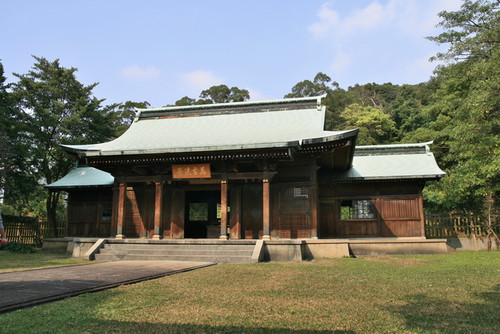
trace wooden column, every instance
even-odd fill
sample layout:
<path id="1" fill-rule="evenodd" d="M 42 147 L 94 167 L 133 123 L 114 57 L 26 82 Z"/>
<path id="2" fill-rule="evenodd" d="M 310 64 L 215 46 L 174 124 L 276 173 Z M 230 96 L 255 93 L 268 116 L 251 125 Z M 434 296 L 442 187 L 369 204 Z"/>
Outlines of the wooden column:
<path id="1" fill-rule="evenodd" d="M 110 233 L 110 237 L 114 237 L 116 236 L 117 228 L 117 215 L 118 211 L 119 193 L 119 189 L 118 184 L 115 183 L 113 187 L 112 202 L 112 213 L 111 220 Z"/>
<path id="2" fill-rule="evenodd" d="M 269 179 L 263 179 L 263 235 L 262 239 L 265 240 L 270 240 L 270 188 Z"/>
<path id="3" fill-rule="evenodd" d="M 118 239 L 123 239 L 124 237 L 123 233 L 124 213 L 125 197 L 126 187 L 126 183 L 122 182 L 119 185 L 119 190 L 117 220 L 117 233 L 115 238 Z"/>
<path id="4" fill-rule="evenodd" d="M 227 211 L 227 203 L 228 193 L 227 180 L 222 180 L 221 183 L 221 224 L 220 239 L 227 239 L 227 223 L 228 221 L 227 216 L 228 218 Z"/>
<path id="5" fill-rule="evenodd" d="M 162 215 L 163 207 L 163 183 L 161 182 L 156 182 L 155 185 L 155 203 L 154 224 L 154 234 L 152 238 L 152 239 L 159 240 L 160 238 L 160 234 L 159 234 Z"/>
<path id="6" fill-rule="evenodd" d="M 317 164 L 314 162 L 311 167 L 311 176 L 310 174 L 311 187 L 310 191 L 311 191 L 310 201 L 311 211 L 311 239 L 318 239 L 318 233 L 319 207 L 319 203 L 318 196 L 319 198 L 318 189 L 317 172 L 318 168 Z"/>
<path id="7" fill-rule="evenodd" d="M 174 239 L 180 239 L 184 238 L 185 212 L 185 193 L 184 189 L 178 188 L 171 188 L 171 197 L 170 222 L 170 237 Z"/>
<path id="8" fill-rule="evenodd" d="M 420 223 L 421 224 L 420 235 L 421 237 L 425 238 L 425 216 L 424 211 L 423 196 L 421 195 L 419 195 L 418 200 L 419 207 Z"/>
<path id="9" fill-rule="evenodd" d="M 240 239 L 241 233 L 241 213 L 242 191 L 242 186 L 232 186 L 230 195 L 231 211 L 231 217 L 229 221 L 230 227 L 230 239 Z"/>

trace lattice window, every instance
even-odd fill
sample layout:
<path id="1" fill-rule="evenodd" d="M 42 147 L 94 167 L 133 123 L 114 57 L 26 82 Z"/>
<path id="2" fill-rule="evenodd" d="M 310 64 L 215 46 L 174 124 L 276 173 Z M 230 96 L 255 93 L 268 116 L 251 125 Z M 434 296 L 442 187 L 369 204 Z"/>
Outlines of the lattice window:
<path id="1" fill-rule="evenodd" d="M 309 189 L 304 187 L 295 187 L 297 188 L 293 188 L 293 197 L 297 199 L 301 198 L 306 199 L 310 198 L 309 197 Z"/>
<path id="2" fill-rule="evenodd" d="M 342 200 L 340 207 L 340 217 L 342 220 L 355 219 L 372 219 L 375 217 L 374 210 L 374 205 L 372 200 Z"/>

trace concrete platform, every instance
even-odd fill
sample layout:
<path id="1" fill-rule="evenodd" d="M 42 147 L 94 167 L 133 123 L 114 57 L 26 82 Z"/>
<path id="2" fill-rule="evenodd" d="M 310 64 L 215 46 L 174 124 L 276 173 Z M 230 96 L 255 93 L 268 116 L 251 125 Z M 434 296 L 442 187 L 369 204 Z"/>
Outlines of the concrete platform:
<path id="1" fill-rule="evenodd" d="M 62 299 L 84 293 L 100 291 L 126 284 L 130 284 L 138 282 L 214 265 L 214 263 L 202 262 L 160 261 L 119 261 L 76 266 L 71 266 L 4 273 L 0 273 L 0 314 L 31 306 Z"/>

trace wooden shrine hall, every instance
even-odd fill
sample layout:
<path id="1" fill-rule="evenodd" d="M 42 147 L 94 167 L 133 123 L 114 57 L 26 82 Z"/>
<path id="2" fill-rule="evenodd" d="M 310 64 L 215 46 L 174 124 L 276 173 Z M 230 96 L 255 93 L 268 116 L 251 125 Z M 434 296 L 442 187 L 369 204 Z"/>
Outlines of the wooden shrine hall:
<path id="1" fill-rule="evenodd" d="M 161 239 L 261 239 L 265 240 L 394 237 L 410 237 L 425 238 L 422 191 L 426 181 L 439 179 L 445 175 L 437 165 L 429 147 L 430 143 L 368 146 L 356 147 L 357 129 L 344 131 L 324 131 L 325 110 L 320 97 L 313 97 L 267 101 L 140 109 L 129 129 L 121 136 L 109 142 L 87 145 L 62 145 L 63 149 L 77 160 L 78 166 L 62 179 L 46 187 L 50 190 L 65 190 L 68 194 L 68 237 L 140 238 L 150 240 Z"/>

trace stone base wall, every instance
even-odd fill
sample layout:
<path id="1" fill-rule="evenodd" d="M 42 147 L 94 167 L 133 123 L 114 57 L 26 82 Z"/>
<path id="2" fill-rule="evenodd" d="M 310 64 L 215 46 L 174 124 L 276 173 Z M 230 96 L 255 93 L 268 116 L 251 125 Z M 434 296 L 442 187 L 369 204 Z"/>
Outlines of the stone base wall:
<path id="1" fill-rule="evenodd" d="M 488 250 L 488 238 L 479 237 L 473 238 L 475 237 L 458 237 L 456 238 L 447 238 L 447 244 L 454 249 L 458 251 L 463 250 Z M 491 250 L 500 250 L 500 242 L 495 238 L 491 238 Z"/>

